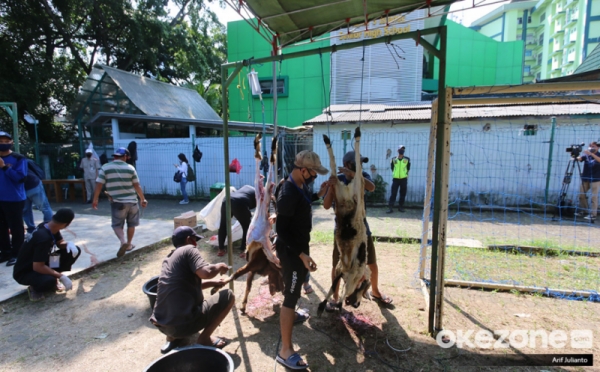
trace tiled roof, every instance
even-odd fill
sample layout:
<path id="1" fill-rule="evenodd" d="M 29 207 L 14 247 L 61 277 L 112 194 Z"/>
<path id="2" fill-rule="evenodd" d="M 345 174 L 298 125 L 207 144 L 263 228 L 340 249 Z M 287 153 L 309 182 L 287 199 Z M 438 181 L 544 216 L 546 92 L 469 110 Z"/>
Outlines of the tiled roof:
<path id="1" fill-rule="evenodd" d="M 600 69 L 600 45 L 599 43 L 585 59 L 582 63 L 574 72 L 575 75 L 580 73 L 587 72 Z"/>

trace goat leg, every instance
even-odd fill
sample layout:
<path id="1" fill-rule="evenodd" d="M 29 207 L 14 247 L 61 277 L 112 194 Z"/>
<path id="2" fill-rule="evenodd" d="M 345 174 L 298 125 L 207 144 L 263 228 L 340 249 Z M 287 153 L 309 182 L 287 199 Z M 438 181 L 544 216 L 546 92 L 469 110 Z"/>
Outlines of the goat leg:
<path id="1" fill-rule="evenodd" d="M 319 304 L 317 314 L 320 317 L 322 314 L 330 297 L 332 296 L 337 286 L 343 275 L 339 269 L 340 267 L 339 262 L 336 268 L 336 274 L 337 274 L 332 283 L 332 285 L 329 291 L 324 300 Z M 341 304 L 338 305 L 341 307 Z"/>
<path id="2" fill-rule="evenodd" d="M 241 313 L 244 314 L 246 313 L 246 304 L 247 306 L 249 292 L 251 291 L 253 279 L 255 273 L 251 271 L 248 275 L 247 278 L 246 283 L 246 287 L 243 299 L 241 308 L 240 309 Z"/>

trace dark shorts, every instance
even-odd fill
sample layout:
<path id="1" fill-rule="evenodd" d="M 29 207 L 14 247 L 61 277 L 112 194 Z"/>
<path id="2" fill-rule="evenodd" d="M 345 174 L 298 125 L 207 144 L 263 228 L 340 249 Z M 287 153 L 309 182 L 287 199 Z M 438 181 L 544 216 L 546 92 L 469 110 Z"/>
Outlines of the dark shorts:
<path id="1" fill-rule="evenodd" d="M 139 207 L 137 203 L 128 203 L 112 202 L 111 207 L 112 227 L 123 228 L 126 221 L 128 228 L 135 227 L 139 225 Z"/>
<path id="2" fill-rule="evenodd" d="M 373 237 L 369 234 L 367 237 L 367 265 L 375 264 L 377 262 L 375 250 Z M 334 269 L 339 261 L 339 252 L 336 241 L 334 239 L 334 246 L 332 256 L 332 266 Z"/>
<path id="3" fill-rule="evenodd" d="M 233 296 L 233 292 L 229 289 L 225 289 L 216 293 L 207 299 L 204 300 L 202 305 L 198 309 L 196 317 L 188 323 L 176 326 L 164 326 L 156 324 L 155 325 L 160 331 L 167 336 L 174 338 L 185 338 L 194 335 L 204 328 L 214 319 L 226 309 Z"/>
<path id="4" fill-rule="evenodd" d="M 294 297 L 297 299 L 301 297 L 302 285 L 306 277 L 309 272 L 302 261 L 299 256 L 293 253 L 286 247 L 282 245 L 277 245 L 277 253 L 280 260 L 284 285 L 284 289 L 283 293 L 284 297 Z"/>

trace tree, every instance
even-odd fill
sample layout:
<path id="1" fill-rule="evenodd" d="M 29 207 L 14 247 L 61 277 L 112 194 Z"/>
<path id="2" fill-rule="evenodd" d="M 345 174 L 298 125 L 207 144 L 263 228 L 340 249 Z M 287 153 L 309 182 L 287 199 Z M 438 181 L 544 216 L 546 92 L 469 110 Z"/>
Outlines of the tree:
<path id="1" fill-rule="evenodd" d="M 72 134 L 59 125 L 54 124 L 54 115 L 64 115 L 75 100 L 78 90 L 95 64 L 99 63 L 140 74 L 153 76 L 169 83 L 209 88 L 211 84 L 220 83 L 220 66 L 225 59 L 226 41 L 224 28 L 201 0 L 2 0 L 0 7 L 0 101 L 18 102 L 20 124 L 33 138 L 33 128 L 24 124 L 22 117 L 26 110 L 40 120 L 39 133 L 42 142 L 63 142 Z M 10 125 L 5 115 L 0 114 L 0 128 L 9 129 Z"/>

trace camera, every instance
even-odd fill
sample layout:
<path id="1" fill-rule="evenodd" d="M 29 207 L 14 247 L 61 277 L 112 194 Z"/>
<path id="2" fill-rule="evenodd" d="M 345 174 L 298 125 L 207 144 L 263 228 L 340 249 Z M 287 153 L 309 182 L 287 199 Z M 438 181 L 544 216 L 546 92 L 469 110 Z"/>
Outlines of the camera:
<path id="1" fill-rule="evenodd" d="M 578 158 L 581 153 L 583 149 L 583 146 L 585 146 L 585 143 L 580 143 L 582 144 L 573 144 L 566 148 L 566 152 L 570 153 L 572 158 Z"/>

